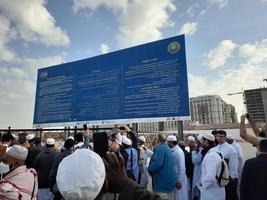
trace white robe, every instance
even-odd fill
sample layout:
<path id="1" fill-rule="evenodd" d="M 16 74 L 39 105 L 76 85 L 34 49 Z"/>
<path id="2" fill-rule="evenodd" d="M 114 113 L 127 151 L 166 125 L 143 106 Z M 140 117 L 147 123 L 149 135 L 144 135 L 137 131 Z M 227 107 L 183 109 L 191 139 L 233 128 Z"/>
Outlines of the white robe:
<path id="1" fill-rule="evenodd" d="M 240 145 L 235 141 L 232 143 L 232 145 L 236 151 L 238 156 L 238 176 L 240 180 L 241 177 L 242 171 L 244 164 L 244 158 L 242 149 Z"/>
<path id="2" fill-rule="evenodd" d="M 143 173 L 141 175 L 140 185 L 145 188 L 147 187 L 148 181 L 148 169 L 149 161 L 152 155 L 153 155 L 153 151 L 152 151 L 148 149 L 146 151 L 142 152 L 139 153 L 143 153 Z"/>
<path id="3" fill-rule="evenodd" d="M 200 190 L 201 196 L 200 200 L 225 200 L 225 187 L 220 187 L 216 179 L 216 174 L 218 177 L 221 171 L 221 158 L 217 152 L 219 151 L 215 148 L 211 148 L 205 156 L 202 163 L 201 186 L 200 183 L 198 186 Z"/>
<path id="4" fill-rule="evenodd" d="M 192 150 L 192 162 L 194 165 L 193 177 L 192 188 L 192 200 L 195 196 L 198 197 L 199 197 L 199 191 L 197 186 L 197 182 L 198 183 L 200 182 L 201 174 L 202 157 L 202 153 L 201 153 L 203 148 L 200 148 L 200 150 L 198 152 L 194 150 L 193 152 Z"/>
<path id="5" fill-rule="evenodd" d="M 173 161 L 175 173 L 176 179 L 177 177 L 177 182 L 181 183 L 182 184 L 182 188 L 180 189 L 176 189 L 175 187 L 174 192 L 173 199 L 176 200 L 188 200 L 189 196 L 188 189 L 188 182 L 186 174 L 185 159 L 184 153 L 181 148 L 177 145 L 171 149 L 173 157 L 174 158 Z"/>

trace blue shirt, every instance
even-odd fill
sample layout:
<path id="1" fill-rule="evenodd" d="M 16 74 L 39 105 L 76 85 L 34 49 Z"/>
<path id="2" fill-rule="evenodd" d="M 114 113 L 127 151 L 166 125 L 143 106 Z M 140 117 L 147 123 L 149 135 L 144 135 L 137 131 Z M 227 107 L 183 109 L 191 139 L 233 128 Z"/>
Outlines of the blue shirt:
<path id="1" fill-rule="evenodd" d="M 171 150 L 168 146 L 167 144 L 160 144 L 154 151 L 153 156 L 152 154 L 151 162 L 148 168 L 148 172 L 152 175 L 152 183 L 153 191 L 156 192 L 162 192 L 167 193 L 172 192 L 175 186 L 176 181 L 173 164 L 173 159 Z"/>
<path id="2" fill-rule="evenodd" d="M 139 173 L 138 164 L 138 154 L 136 149 L 134 148 L 129 148 L 125 149 L 128 155 L 127 165 L 126 166 L 126 170 L 131 170 L 131 168 L 132 168 L 134 176 L 135 176 L 135 180 L 138 180 Z M 131 150 L 132 152 L 132 167 L 131 164 Z"/>

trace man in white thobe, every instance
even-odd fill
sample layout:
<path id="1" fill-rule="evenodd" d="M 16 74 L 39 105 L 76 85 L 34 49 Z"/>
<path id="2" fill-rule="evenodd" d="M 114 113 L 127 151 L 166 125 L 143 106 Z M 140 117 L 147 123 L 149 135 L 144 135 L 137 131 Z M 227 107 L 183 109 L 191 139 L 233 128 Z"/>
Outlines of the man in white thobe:
<path id="1" fill-rule="evenodd" d="M 178 145 L 176 136 L 172 135 L 169 135 L 167 139 L 168 144 L 171 149 L 173 157 L 173 164 L 175 172 L 176 180 L 177 180 L 176 184 L 176 188 L 174 188 L 174 192 L 173 199 L 176 200 L 187 200 L 189 199 L 188 186 L 188 180 L 186 175 L 185 160 L 184 153 L 180 147 Z"/>
<path id="2" fill-rule="evenodd" d="M 231 135 L 227 134 L 227 142 L 231 145 L 233 146 L 237 153 L 238 159 L 238 180 L 237 193 L 239 198 L 240 196 L 240 195 L 239 191 L 242 172 L 244 164 L 244 157 L 242 149 L 240 145 L 236 142 L 234 137 Z"/>
<path id="3" fill-rule="evenodd" d="M 213 148 L 214 146 L 215 137 L 212 134 L 208 133 L 203 133 L 202 135 L 204 148 L 209 149 L 206 155 L 204 156 L 202 164 L 202 172 L 200 182 L 198 186 L 200 190 L 200 200 L 225 200 L 225 187 L 223 187 L 219 186 L 216 176 L 219 177 L 221 171 L 222 163 L 220 155 L 218 154 L 218 150 L 215 148 Z"/>
<path id="4" fill-rule="evenodd" d="M 215 137 L 219 144 L 216 147 L 217 150 L 222 153 L 222 155 L 226 161 L 228 165 L 229 169 L 229 175 L 230 175 L 229 179 L 229 184 L 225 187 L 226 191 L 226 200 L 238 200 L 237 190 L 238 180 L 238 158 L 237 153 L 233 146 L 227 143 L 226 140 L 226 132 L 223 130 L 219 130 L 218 132 L 217 130 Z"/>
<path id="5" fill-rule="evenodd" d="M 139 166 L 140 180 L 140 184 L 143 188 L 147 188 L 148 182 L 148 169 L 149 161 L 152 155 L 153 155 L 153 151 L 152 151 L 145 146 L 146 142 L 146 140 L 144 136 L 141 136 L 138 138 L 139 144 L 139 163 L 140 161 Z"/>

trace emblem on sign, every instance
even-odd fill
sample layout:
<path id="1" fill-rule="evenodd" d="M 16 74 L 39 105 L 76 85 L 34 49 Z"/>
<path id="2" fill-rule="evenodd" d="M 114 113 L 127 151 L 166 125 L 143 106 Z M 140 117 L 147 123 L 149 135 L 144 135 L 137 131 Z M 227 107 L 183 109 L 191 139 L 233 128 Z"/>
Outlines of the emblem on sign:
<path id="1" fill-rule="evenodd" d="M 172 54 L 173 54 L 177 53 L 180 49 L 180 47 L 181 47 L 179 42 L 171 42 L 168 46 L 168 52 Z"/>

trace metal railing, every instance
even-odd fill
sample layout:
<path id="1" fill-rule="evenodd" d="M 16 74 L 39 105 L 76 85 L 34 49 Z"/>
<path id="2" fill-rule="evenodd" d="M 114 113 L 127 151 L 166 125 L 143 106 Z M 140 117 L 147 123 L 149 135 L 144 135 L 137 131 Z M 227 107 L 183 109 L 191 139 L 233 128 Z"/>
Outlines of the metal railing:
<path id="1" fill-rule="evenodd" d="M 15 136 L 19 138 L 22 135 L 33 134 L 37 137 L 41 137 L 40 138 L 43 144 L 47 138 L 54 138 L 55 140 L 55 148 L 59 150 L 62 146 L 66 138 L 72 136 L 74 137 L 77 133 L 81 132 L 85 132 L 83 128 L 79 128 L 75 126 L 74 128 L 67 127 L 63 128 L 39 129 L 13 129 L 10 127 L 7 128 L 9 129 L 0 129 L 0 134 L 1 136 L 6 133 L 14 134 Z M 94 132 L 107 131 L 113 129 L 111 128 L 101 128 L 95 127 L 97 128 L 89 128 Z"/>

